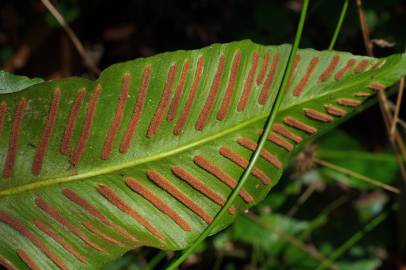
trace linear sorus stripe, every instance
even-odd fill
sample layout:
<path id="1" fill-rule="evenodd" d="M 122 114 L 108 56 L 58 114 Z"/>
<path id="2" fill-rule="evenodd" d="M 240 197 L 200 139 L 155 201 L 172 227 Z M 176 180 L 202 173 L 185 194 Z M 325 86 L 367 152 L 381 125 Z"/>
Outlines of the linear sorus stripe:
<path id="1" fill-rule="evenodd" d="M 255 51 L 252 58 L 252 63 L 247 77 L 245 83 L 237 108 L 237 111 L 241 112 L 242 111 L 243 111 L 249 99 L 252 89 L 257 68 L 259 59 L 259 55 L 257 51 Z"/>
<path id="2" fill-rule="evenodd" d="M 365 92 L 360 91 L 360 92 L 355 93 L 355 96 L 358 97 L 367 97 L 371 96 L 371 93 Z"/>
<path id="3" fill-rule="evenodd" d="M 47 255 L 60 269 L 64 270 L 68 269 L 53 252 L 31 231 L 22 223 L 18 220 L 12 216 L 5 212 L 1 211 L 0 212 L 0 222 L 6 224 L 18 232 L 29 240 L 37 247 Z"/>
<path id="4" fill-rule="evenodd" d="M 375 61 L 371 63 L 366 70 L 368 70 L 372 68 L 373 69 L 379 69 L 383 67 L 386 63 L 386 59 L 381 59 L 377 60 L 375 59 L 370 61 Z"/>
<path id="5" fill-rule="evenodd" d="M 193 82 L 190 91 L 184 108 L 173 130 L 174 135 L 180 135 L 188 119 L 195 97 L 196 97 L 199 85 L 203 71 L 204 65 L 205 60 L 204 60 L 203 56 L 199 56 Z"/>
<path id="6" fill-rule="evenodd" d="M 35 261 L 35 259 L 33 258 L 27 253 L 22 249 L 21 248 L 17 248 L 16 252 L 23 262 L 32 270 L 41 270 L 41 269 Z"/>
<path id="7" fill-rule="evenodd" d="M 60 101 L 61 96 L 61 92 L 58 88 L 54 90 L 53 95 L 47 119 L 41 135 L 40 141 L 36 149 L 36 150 L 32 166 L 32 175 L 39 175 L 41 171 L 44 158 L 46 154 L 50 138 L 51 138 L 54 128 L 57 117 L 58 109 Z"/>
<path id="8" fill-rule="evenodd" d="M 338 71 L 335 75 L 335 79 L 337 80 L 341 80 L 344 76 L 345 74 L 349 72 L 352 67 L 353 67 L 356 61 L 354 60 L 356 59 L 352 59 L 348 60 L 345 66 Z"/>
<path id="9" fill-rule="evenodd" d="M 273 58 L 272 62 L 271 67 L 265 80 L 263 88 L 261 92 L 260 93 L 258 100 L 259 104 L 264 105 L 266 102 L 268 98 L 270 89 L 276 73 L 277 66 L 279 62 L 279 54 L 280 53 L 276 52 Z"/>
<path id="10" fill-rule="evenodd" d="M 175 94 L 169 107 L 168 111 L 167 120 L 171 121 L 175 118 L 180 101 L 185 88 L 187 76 L 190 68 L 190 61 L 189 59 L 185 59 L 183 66 L 181 75 L 180 80 L 176 88 Z"/>
<path id="11" fill-rule="evenodd" d="M 359 106 L 361 103 L 361 101 L 353 99 L 347 98 L 341 98 L 337 100 L 337 103 L 344 106 L 353 107 Z"/>
<path id="12" fill-rule="evenodd" d="M 202 110 L 195 125 L 196 130 L 202 130 L 204 127 L 210 115 L 211 111 L 216 99 L 221 82 L 221 79 L 224 71 L 225 61 L 225 56 L 221 55 L 213 81 L 211 86 L 210 91 Z"/>
<path id="13" fill-rule="evenodd" d="M 164 236 L 148 221 L 135 210 L 124 201 L 118 194 L 109 187 L 105 185 L 101 184 L 98 184 L 96 188 L 99 193 L 104 197 L 111 203 L 117 207 L 118 209 L 127 214 L 137 222 L 147 229 L 147 230 L 159 239 L 161 240 L 165 240 Z"/>
<path id="14" fill-rule="evenodd" d="M 340 56 L 336 55 L 332 58 L 332 60 L 331 61 L 327 67 L 320 76 L 319 79 L 320 82 L 323 82 L 327 80 L 335 70 L 340 60 Z"/>
<path id="15" fill-rule="evenodd" d="M 293 93 L 294 96 L 300 96 L 300 95 L 304 89 L 310 78 L 315 68 L 319 61 L 319 58 L 317 57 L 313 57 L 307 69 L 305 74 L 296 87 Z"/>
<path id="16" fill-rule="evenodd" d="M 221 155 L 230 160 L 242 168 L 245 169 L 248 167 L 249 161 L 239 154 L 226 147 L 220 147 L 219 152 Z M 271 182 L 271 180 L 263 171 L 256 167 L 254 167 L 252 171 L 252 174 L 260 180 L 261 180 L 264 185 L 269 185 Z"/>
<path id="17" fill-rule="evenodd" d="M 290 72 L 288 82 L 286 87 L 286 91 L 288 91 L 288 89 L 289 89 L 292 82 L 292 80 L 296 71 L 298 65 L 301 60 L 301 55 L 299 54 L 297 54 L 294 59 L 293 64 L 293 66 Z"/>
<path id="18" fill-rule="evenodd" d="M 293 150 L 294 146 L 293 144 L 287 141 L 278 135 L 274 132 L 270 132 L 268 136 L 267 140 L 284 149 L 289 152 Z"/>
<path id="19" fill-rule="evenodd" d="M 374 68 L 375 63 L 376 63 L 374 59 L 370 59 L 370 61 L 367 66 L 364 70 L 364 72 L 368 71 Z"/>
<path id="20" fill-rule="evenodd" d="M 122 79 L 121 86 L 121 90 L 116 110 L 114 117 L 105 139 L 101 155 L 101 158 L 105 160 L 111 156 L 113 149 L 113 145 L 121 124 L 124 114 L 128 97 L 129 90 L 130 86 L 131 77 L 129 73 L 125 73 Z"/>
<path id="21" fill-rule="evenodd" d="M 368 59 L 363 59 L 363 61 L 362 59 L 356 67 L 355 67 L 354 71 L 356 74 L 360 73 L 366 69 L 368 65 L 369 61 Z"/>
<path id="22" fill-rule="evenodd" d="M 0 255 L 0 266 L 3 266 L 5 269 L 10 270 L 18 270 L 16 266 L 14 264 L 4 257 Z"/>
<path id="23" fill-rule="evenodd" d="M 66 188 L 62 190 L 63 195 L 66 197 L 70 200 L 76 204 L 80 206 L 93 216 L 100 220 L 101 221 L 106 224 L 111 224 L 111 222 L 108 218 L 92 205 L 73 190 Z"/>
<path id="24" fill-rule="evenodd" d="M 169 104 L 170 97 L 171 95 L 172 89 L 175 79 L 176 74 L 177 66 L 176 64 L 172 64 L 169 70 L 166 83 L 162 94 L 161 99 L 155 112 L 150 124 L 149 128 L 147 132 L 147 138 L 152 138 L 153 135 L 157 132 L 164 117 L 164 114 Z"/>
<path id="25" fill-rule="evenodd" d="M 37 221 L 34 221 L 35 226 L 54 240 L 58 243 L 67 251 L 77 258 L 80 261 L 85 264 L 89 263 L 88 262 L 87 259 L 83 256 L 73 247 L 61 237 L 56 233 L 48 226 L 43 223 L 39 220 L 35 220 Z"/>
<path id="26" fill-rule="evenodd" d="M 151 75 L 151 66 L 152 65 L 148 64 L 145 69 L 143 75 L 142 81 L 138 93 L 132 116 L 125 133 L 120 144 L 120 148 L 119 149 L 121 153 L 126 153 L 129 149 L 132 139 L 134 135 L 143 110 L 148 88 Z"/>
<path id="27" fill-rule="evenodd" d="M 330 122 L 334 119 L 331 116 L 313 109 L 309 108 L 304 108 L 304 114 L 308 117 L 314 120 L 316 120 L 322 122 Z"/>
<path id="28" fill-rule="evenodd" d="M 304 132 L 309 134 L 313 134 L 317 132 L 317 129 L 314 127 L 304 123 L 301 121 L 293 117 L 289 116 L 286 116 L 283 121 L 287 125 L 300 130 Z"/>
<path id="29" fill-rule="evenodd" d="M 237 185 L 237 181 L 217 166 L 202 156 L 198 155 L 194 157 L 194 163 L 204 170 L 211 174 L 217 178 L 232 189 L 234 189 Z M 254 201 L 252 195 L 247 192 L 246 189 L 242 188 L 239 194 L 240 197 L 248 204 Z"/>
<path id="30" fill-rule="evenodd" d="M 241 52 L 237 51 L 234 56 L 233 59 L 230 75 L 226 89 L 223 100 L 220 107 L 219 111 L 217 113 L 217 119 L 222 121 L 225 117 L 228 111 L 233 96 L 238 74 L 241 58 Z"/>
<path id="31" fill-rule="evenodd" d="M 153 169 L 147 172 L 148 178 L 179 201 L 193 212 L 199 216 L 204 221 L 209 224 L 213 221 L 213 217 L 186 195 L 184 192 L 179 189 L 166 178 Z"/>
<path id="32" fill-rule="evenodd" d="M 281 135 L 297 143 L 301 143 L 302 139 L 300 136 L 295 134 L 288 129 L 288 128 L 281 124 L 275 124 L 272 126 L 272 130 L 280 135 Z"/>
<path id="33" fill-rule="evenodd" d="M 35 199 L 35 204 L 47 214 L 62 225 L 63 226 L 69 231 L 81 239 L 84 243 L 93 248 L 99 251 L 103 252 L 105 250 L 99 246 L 88 238 L 85 234 L 78 229 L 71 223 L 61 214 L 44 200 L 43 199 L 39 197 Z"/>
<path id="34" fill-rule="evenodd" d="M 189 232 L 191 229 L 189 225 L 184 218 L 179 215 L 174 209 L 167 205 L 167 203 L 162 200 L 147 187 L 142 184 L 136 179 L 130 177 L 126 177 L 125 180 L 126 183 L 131 189 L 139 194 L 147 200 L 162 212 L 168 216 L 184 230 Z"/>
<path id="35" fill-rule="evenodd" d="M 70 157 L 70 162 L 74 167 L 78 164 L 85 150 L 86 145 L 91 134 L 91 130 L 97 105 L 102 89 L 101 85 L 99 83 L 95 89 L 89 101 L 83 127 L 77 144 Z"/>
<path id="36" fill-rule="evenodd" d="M 327 104 L 323 106 L 326 112 L 334 116 L 341 117 L 346 115 L 347 113 L 348 112 L 331 104 Z"/>
<path id="37" fill-rule="evenodd" d="M 385 90 L 386 86 L 382 83 L 378 82 L 371 82 L 368 86 L 369 89 L 377 91 L 381 91 Z"/>
<path id="38" fill-rule="evenodd" d="M 10 133 L 9 140 L 8 150 L 5 163 L 3 172 L 3 176 L 7 178 L 12 176 L 15 164 L 17 151 L 18 142 L 25 108 L 27 104 L 26 100 L 23 97 L 19 102 L 16 109 Z"/>
<path id="39" fill-rule="evenodd" d="M 115 239 L 107 235 L 95 227 L 89 222 L 83 222 L 82 225 L 91 232 L 99 237 L 105 241 L 118 246 L 123 246 L 122 243 Z"/>
<path id="40" fill-rule="evenodd" d="M 225 198 L 224 198 L 219 194 L 203 182 L 181 167 L 179 166 L 173 166 L 172 169 L 173 174 L 190 185 L 195 189 L 209 198 L 218 205 L 223 206 L 226 202 Z M 235 206 L 233 206 L 229 208 L 229 212 L 232 214 L 236 213 L 235 212 Z"/>
<path id="41" fill-rule="evenodd" d="M 3 101 L 3 102 L 0 103 L 0 137 L 1 139 L 2 131 L 3 129 L 6 116 L 7 108 L 7 103 Z"/>
<path id="42" fill-rule="evenodd" d="M 277 169 L 281 169 L 282 168 L 282 164 L 278 158 L 265 149 L 264 148 L 261 152 L 261 157 L 263 158 L 271 164 Z M 245 148 L 251 151 L 255 151 L 257 148 L 257 143 L 254 141 L 246 137 L 238 137 L 237 139 L 237 143 L 238 143 Z"/>
<path id="43" fill-rule="evenodd" d="M 85 88 L 81 88 L 78 92 L 78 93 L 74 102 L 70 113 L 62 139 L 60 148 L 60 152 L 64 155 L 68 155 L 70 150 L 69 149 L 73 134 L 75 125 L 78 117 L 79 115 L 80 109 L 83 102 L 86 94 L 86 90 Z"/>
<path id="44" fill-rule="evenodd" d="M 138 240 L 134 237 L 123 228 L 118 225 L 114 224 L 108 217 L 103 214 L 85 199 L 79 195 L 79 194 L 72 190 L 67 188 L 61 190 L 65 197 L 66 197 L 71 201 L 86 210 L 86 212 L 95 217 L 100 221 L 109 226 L 117 232 L 121 233 L 125 238 L 129 239 L 134 242 Z"/>
<path id="45" fill-rule="evenodd" d="M 264 59 L 259 73 L 256 80 L 257 85 L 259 85 L 263 83 L 270 58 L 270 53 L 268 52 L 267 51 L 264 55 Z"/>
<path id="46" fill-rule="evenodd" d="M 385 63 L 386 63 L 386 59 L 380 59 L 382 60 L 378 60 L 373 67 L 374 69 L 378 69 L 382 68 Z"/>

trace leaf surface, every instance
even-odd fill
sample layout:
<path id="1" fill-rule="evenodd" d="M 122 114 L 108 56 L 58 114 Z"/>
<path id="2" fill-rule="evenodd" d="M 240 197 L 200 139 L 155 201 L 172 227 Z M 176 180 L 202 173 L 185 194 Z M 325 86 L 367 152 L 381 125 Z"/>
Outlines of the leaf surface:
<path id="1" fill-rule="evenodd" d="M 0 71 L 0 94 L 5 94 L 20 91 L 33 85 L 39 83 L 43 82 L 43 80 L 39 78 L 33 78 L 31 79 L 25 76 L 21 76 L 12 74 L 8 72 L 1 70 Z"/>
<path id="2" fill-rule="evenodd" d="M 128 250 L 145 245 L 168 250 L 182 249 L 189 245 L 213 219 L 235 186 L 255 148 L 281 80 L 291 45 L 263 46 L 247 41 L 217 44 L 199 50 L 170 52 L 114 65 L 104 71 L 95 83 L 78 77 L 35 84 L 19 92 L 0 95 L 0 263 L 12 265 L 19 269 L 28 269 L 37 266 L 41 269 L 95 269 L 119 256 Z M 305 49 L 298 52 L 285 99 L 279 111 L 272 132 L 252 175 L 234 205 L 215 230 L 221 230 L 232 222 L 237 214 L 263 199 L 280 177 L 292 151 L 318 134 L 347 118 L 370 96 L 393 84 L 406 73 L 406 55 L 396 55 L 383 59 L 376 59 L 340 52 Z"/>

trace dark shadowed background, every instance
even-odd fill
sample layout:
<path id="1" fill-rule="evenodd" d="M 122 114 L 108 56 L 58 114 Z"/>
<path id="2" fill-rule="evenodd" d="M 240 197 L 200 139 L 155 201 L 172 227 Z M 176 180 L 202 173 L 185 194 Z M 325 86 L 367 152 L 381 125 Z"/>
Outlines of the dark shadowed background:
<path id="1" fill-rule="evenodd" d="M 229 229 L 207 240 L 196 255 L 190 257 L 181 269 L 314 269 L 321 262 L 308 254 L 313 250 L 328 258 L 352 236 L 362 233 L 365 225 L 374 217 L 384 213 L 399 198 L 378 188 L 362 184 L 355 179 L 321 167 L 316 167 L 304 173 L 291 169 L 263 203 L 251 210 L 258 220 L 242 217 Z M 89 55 L 101 70 L 114 63 L 180 49 L 197 49 L 213 43 L 249 39 L 261 44 L 274 45 L 293 42 L 302 1 L 231 0 L 157 1 L 58 0 L 53 2 L 63 15 L 84 45 Z M 39 0 L 0 0 L 0 68 L 18 74 L 49 79 L 73 76 L 96 77 L 87 68 L 64 31 Z M 401 185 L 400 175 L 389 144 L 379 107 L 375 105 L 343 125 L 340 129 L 326 135 L 317 142 L 317 152 L 330 154 L 330 161 L 355 171 L 394 185 Z M 348 248 L 335 260 L 334 265 L 340 269 L 393 269 L 406 270 L 406 244 L 405 212 L 391 211 L 384 221 L 375 227 L 358 242 L 349 244 Z M 406 23 L 406 0 L 369 0 L 364 3 L 367 21 L 375 43 L 374 54 L 379 57 L 405 51 Z M 309 47 L 322 50 L 327 48 L 335 28 L 343 0 L 312 0 L 301 44 L 302 48 Z M 354 0 L 350 2 L 350 6 L 335 48 L 357 54 L 366 54 Z M 162 269 L 173 253 L 164 254 L 150 248 L 141 248 L 106 266 L 105 270 L 128 269 L 142 269 L 160 256 L 164 257 L 154 269 Z M 404 131 L 406 125 L 401 122 L 400 130 Z M 297 246 L 298 241 L 306 246 Z M 395 101 L 396 95 L 390 98 Z"/>

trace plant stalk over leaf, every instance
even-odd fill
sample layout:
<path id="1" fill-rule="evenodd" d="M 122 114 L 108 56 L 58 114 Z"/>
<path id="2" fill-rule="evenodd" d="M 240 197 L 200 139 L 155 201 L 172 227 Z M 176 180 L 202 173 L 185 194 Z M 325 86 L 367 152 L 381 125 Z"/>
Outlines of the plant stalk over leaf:
<path id="1" fill-rule="evenodd" d="M 297 29 L 294 43 L 290 53 L 288 61 L 284 72 L 282 81 L 277 93 L 275 102 L 273 103 L 262 135 L 258 144 L 258 146 L 251 158 L 248 166 L 242 175 L 237 186 L 230 195 L 226 203 L 219 212 L 211 223 L 199 236 L 189 248 L 184 251 L 180 257 L 170 264 L 167 270 L 175 270 L 198 246 L 210 233 L 214 227 L 215 227 L 231 206 L 250 175 L 255 163 L 259 157 L 263 147 L 267 139 L 276 116 L 276 112 L 279 108 L 285 95 L 285 89 L 289 82 L 289 75 L 293 67 L 293 59 L 294 59 L 300 43 L 309 2 L 309 0 L 304 0 Z"/>

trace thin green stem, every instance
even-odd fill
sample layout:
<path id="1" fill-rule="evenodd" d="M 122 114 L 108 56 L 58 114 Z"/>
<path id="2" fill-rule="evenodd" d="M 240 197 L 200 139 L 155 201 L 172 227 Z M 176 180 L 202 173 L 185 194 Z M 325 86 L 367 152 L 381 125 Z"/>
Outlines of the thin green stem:
<path id="1" fill-rule="evenodd" d="M 282 82 L 276 95 L 275 102 L 271 104 L 271 109 L 264 130 L 264 132 L 261 137 L 256 150 L 251 158 L 248 166 L 242 175 L 238 184 L 229 197 L 226 204 L 222 208 L 216 216 L 212 223 L 202 232 L 189 248 L 184 251 L 179 257 L 166 268 L 168 270 L 174 270 L 188 257 L 211 232 L 223 217 L 226 213 L 228 209 L 234 202 L 249 176 L 259 156 L 269 134 L 272 125 L 276 117 L 276 114 L 283 100 L 285 93 L 285 89 L 288 83 L 288 78 L 293 66 L 293 60 L 297 52 L 302 34 L 308 6 L 310 0 L 304 0 L 293 46 L 291 50 L 287 65 L 284 72 Z"/>
<path id="2" fill-rule="evenodd" d="M 307 202 L 307 201 L 315 191 L 318 184 L 317 182 L 314 182 L 310 184 L 297 200 L 295 204 L 288 210 L 286 216 L 290 218 L 292 218 L 297 212 L 301 206 Z"/>
<path id="3" fill-rule="evenodd" d="M 381 213 L 372 219 L 369 223 L 364 226 L 364 228 L 356 233 L 345 242 L 332 253 L 327 260 L 326 260 L 315 269 L 317 270 L 322 270 L 328 268 L 336 260 L 352 247 L 359 241 L 368 233 L 372 231 L 373 229 L 384 221 L 392 210 L 394 210 L 398 207 L 395 204 L 387 210 Z"/>
<path id="4" fill-rule="evenodd" d="M 307 240 L 311 233 L 317 229 L 325 225 L 329 220 L 328 218 L 331 213 L 336 209 L 341 206 L 349 200 L 349 196 L 342 196 L 328 205 L 325 209 L 320 212 L 317 217 L 312 220 L 309 224 L 308 228 L 301 233 L 298 237 L 298 239 L 303 240 Z"/>
<path id="5" fill-rule="evenodd" d="M 80 55 L 83 59 L 84 60 L 84 64 L 88 67 L 90 71 L 98 75 L 100 74 L 100 70 L 94 62 L 89 56 L 86 52 L 86 51 L 81 41 L 68 24 L 65 19 L 62 15 L 54 6 L 49 0 L 40 0 L 43 4 L 49 11 L 50 12 L 65 31 L 77 50 Z"/>
<path id="6" fill-rule="evenodd" d="M 332 50 L 334 47 L 338 36 L 342 26 L 342 24 L 346 15 L 348 7 L 349 1 L 350 0 L 344 0 L 343 6 L 341 10 L 340 16 L 334 33 L 329 46 L 328 49 L 328 50 Z"/>
<path id="7" fill-rule="evenodd" d="M 159 263 L 160 262 L 164 259 L 167 253 L 165 253 L 167 252 L 163 250 L 159 252 L 149 261 L 148 265 L 143 269 L 146 270 L 153 270 Z"/>
<path id="8" fill-rule="evenodd" d="M 212 270 L 220 270 L 220 268 L 224 258 L 224 251 L 220 250 L 220 251 L 217 257 L 213 267 Z"/>

